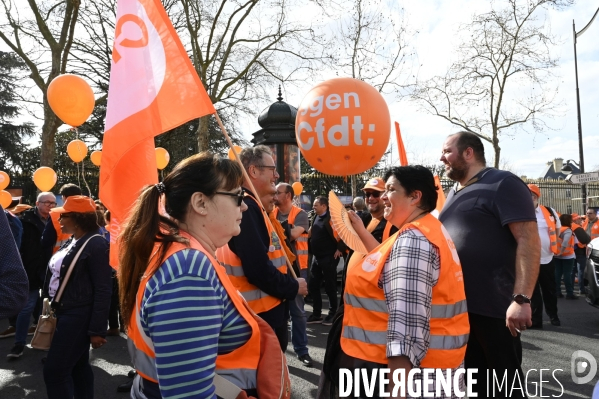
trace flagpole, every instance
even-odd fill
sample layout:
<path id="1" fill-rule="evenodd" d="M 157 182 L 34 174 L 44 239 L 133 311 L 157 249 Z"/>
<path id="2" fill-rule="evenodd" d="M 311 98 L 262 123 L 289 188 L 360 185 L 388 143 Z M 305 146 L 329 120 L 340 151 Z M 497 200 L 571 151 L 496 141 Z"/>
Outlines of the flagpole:
<path id="1" fill-rule="evenodd" d="M 235 157 L 235 159 L 241 167 L 242 172 L 245 180 L 248 182 L 250 190 L 255 194 L 263 212 L 266 214 L 266 212 L 261 199 L 258 194 L 243 165 L 237 153 L 233 148 L 233 144 L 217 112 L 212 115 L 214 115 L 220 128 L 223 133 L 226 140 L 231 150 Z M 293 277 L 297 279 L 297 276 L 285 251 L 282 251 L 285 258 L 287 264 L 288 270 L 290 270 Z M 267 214 L 265 219 L 266 219 L 270 225 L 270 226 L 274 231 L 274 227 Z"/>

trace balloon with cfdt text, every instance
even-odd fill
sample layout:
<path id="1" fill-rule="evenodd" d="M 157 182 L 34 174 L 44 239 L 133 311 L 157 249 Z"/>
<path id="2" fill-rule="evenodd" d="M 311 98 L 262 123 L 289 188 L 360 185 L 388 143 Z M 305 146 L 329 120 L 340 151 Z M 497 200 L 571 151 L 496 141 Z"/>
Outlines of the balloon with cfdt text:
<path id="1" fill-rule="evenodd" d="M 302 101 L 297 113 L 295 130 L 297 142 L 304 157 L 312 167 L 325 174 L 345 176 L 361 173 L 373 167 L 383 156 L 389 143 L 391 126 L 389 110 L 384 98 L 375 88 L 364 82 L 353 78 L 336 78 L 321 83 L 312 88 Z"/>

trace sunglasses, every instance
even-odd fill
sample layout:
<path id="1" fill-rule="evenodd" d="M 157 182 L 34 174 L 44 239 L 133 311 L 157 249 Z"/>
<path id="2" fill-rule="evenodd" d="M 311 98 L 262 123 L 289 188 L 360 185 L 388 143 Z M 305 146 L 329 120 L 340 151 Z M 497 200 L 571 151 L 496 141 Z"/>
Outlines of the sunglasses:
<path id="1" fill-rule="evenodd" d="M 72 215 L 68 213 L 64 213 L 60 215 L 58 219 L 59 221 L 65 218 L 70 218 L 71 216 Z"/>
<path id="2" fill-rule="evenodd" d="M 371 196 L 375 198 L 379 198 L 381 194 L 381 192 L 377 191 L 374 191 L 370 192 L 365 192 L 365 198 L 369 198 Z"/>
<path id="3" fill-rule="evenodd" d="M 244 194 L 245 194 L 245 190 L 241 189 L 241 191 L 237 193 L 220 192 L 216 192 L 215 194 L 226 195 L 226 196 L 237 197 L 237 206 L 239 206 L 240 207 L 243 202 Z"/>

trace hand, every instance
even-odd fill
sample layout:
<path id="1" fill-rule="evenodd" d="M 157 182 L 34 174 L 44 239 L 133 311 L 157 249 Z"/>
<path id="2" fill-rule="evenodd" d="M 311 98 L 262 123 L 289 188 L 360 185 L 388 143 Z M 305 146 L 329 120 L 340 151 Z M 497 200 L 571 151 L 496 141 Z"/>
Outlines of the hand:
<path id="1" fill-rule="evenodd" d="M 100 336 L 91 336 L 90 339 L 90 343 L 91 341 L 92 348 L 97 349 L 104 345 L 108 341 Z"/>
<path id="2" fill-rule="evenodd" d="M 299 285 L 297 296 L 298 295 L 306 296 L 308 293 L 307 283 L 305 279 L 303 278 L 298 278 L 296 279 Z"/>
<path id="3" fill-rule="evenodd" d="M 338 250 L 337 249 L 334 255 L 334 259 L 337 259 L 342 256 L 342 252 Z"/>
<path id="4" fill-rule="evenodd" d="M 348 211 L 347 213 L 350 221 L 355 230 L 362 229 L 364 228 L 364 224 L 361 218 L 353 211 Z"/>
<path id="5" fill-rule="evenodd" d="M 532 315 L 530 304 L 526 303 L 521 304 L 521 305 L 513 301 L 506 312 L 506 326 L 510 331 L 512 336 L 516 337 L 518 332 L 520 332 L 524 330 L 528 327 L 532 326 L 531 313 Z"/>

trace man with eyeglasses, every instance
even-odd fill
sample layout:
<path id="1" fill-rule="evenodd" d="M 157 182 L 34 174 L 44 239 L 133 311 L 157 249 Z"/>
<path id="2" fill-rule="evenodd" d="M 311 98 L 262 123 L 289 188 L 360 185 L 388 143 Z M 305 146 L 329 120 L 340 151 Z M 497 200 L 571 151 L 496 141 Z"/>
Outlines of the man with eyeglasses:
<path id="1" fill-rule="evenodd" d="M 307 280 L 308 264 L 308 237 L 307 232 L 309 225 L 308 213 L 293 204 L 294 192 L 292 186 L 287 183 L 279 183 L 276 187 L 274 201 L 275 207 L 274 212 L 277 219 L 282 225 L 288 229 L 290 245 L 291 249 L 298 259 L 296 263 L 300 267 L 295 273 Z M 306 330 L 307 320 L 304 308 L 304 297 L 298 294 L 295 299 L 289 302 L 289 308 L 291 319 L 291 339 L 294 351 L 295 351 L 300 362 L 307 367 L 312 367 L 313 363 L 308 350 L 308 339 Z"/>
<path id="2" fill-rule="evenodd" d="M 376 240 L 380 243 L 388 238 L 393 234 L 398 231 L 398 228 L 388 223 L 384 217 L 384 204 L 380 197 L 385 190 L 385 183 L 381 177 L 374 177 L 367 182 L 363 189 L 369 213 L 370 214 L 363 217 L 363 221 L 366 228 L 373 236 Z"/>
<path id="3" fill-rule="evenodd" d="M 245 202 L 248 208 L 243 214 L 240 226 L 241 231 L 239 235 L 232 238 L 227 245 L 216 250 L 217 259 L 223 264 L 233 283 L 245 298 L 251 308 L 272 327 L 278 339 L 282 350 L 285 351 L 288 341 L 288 332 L 287 328 L 288 312 L 287 301 L 294 300 L 297 295 L 307 295 L 307 282 L 302 278 L 295 279 L 287 270 L 284 252 L 280 239 L 272 227 L 267 214 L 260 206 L 259 198 L 265 197 L 276 190 L 275 183 L 279 177 L 271 151 L 267 146 L 259 145 L 255 147 L 242 149 L 239 157 L 256 192 L 251 191 L 250 182 L 244 180 L 243 187 L 246 192 Z"/>
<path id="4" fill-rule="evenodd" d="M 56 206 L 56 197 L 50 192 L 43 192 L 38 195 L 37 199 L 36 206 L 22 213 L 20 219 L 23 226 L 23 232 L 20 253 L 23 265 L 28 277 L 29 283 L 29 293 L 27 302 L 25 306 L 18 315 L 15 324 L 15 343 L 11 350 L 7 356 L 9 358 L 17 358 L 22 356 L 24 347 L 26 343 L 26 338 L 29 332 L 30 322 L 31 316 L 39 297 L 39 291 L 43 286 L 46 266 L 41 248 L 41 237 L 46 224 L 50 219 L 49 214 L 51 209 Z"/>

